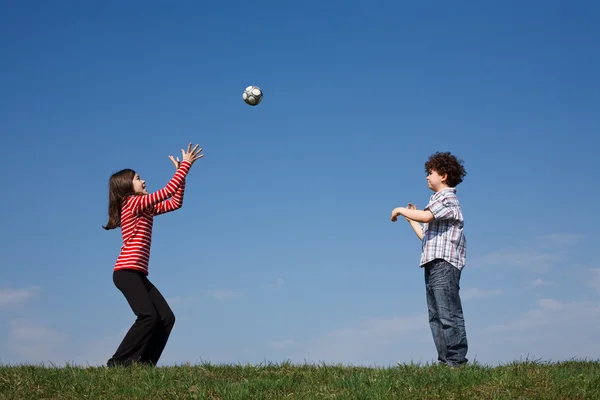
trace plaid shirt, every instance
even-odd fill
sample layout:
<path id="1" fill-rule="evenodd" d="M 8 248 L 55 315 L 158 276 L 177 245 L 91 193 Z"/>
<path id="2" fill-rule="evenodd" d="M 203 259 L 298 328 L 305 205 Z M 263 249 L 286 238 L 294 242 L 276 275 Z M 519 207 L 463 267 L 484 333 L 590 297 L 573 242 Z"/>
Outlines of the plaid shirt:
<path id="1" fill-rule="evenodd" d="M 466 260 L 466 240 L 463 230 L 464 222 L 460 204 L 456 196 L 456 188 L 448 188 L 436 193 L 431 196 L 429 203 L 425 209 L 429 209 L 434 214 L 434 220 L 423 225 L 423 233 L 422 250 L 420 264 L 421 268 L 424 264 L 438 258 L 445 260 L 460 270 L 465 266 Z"/>

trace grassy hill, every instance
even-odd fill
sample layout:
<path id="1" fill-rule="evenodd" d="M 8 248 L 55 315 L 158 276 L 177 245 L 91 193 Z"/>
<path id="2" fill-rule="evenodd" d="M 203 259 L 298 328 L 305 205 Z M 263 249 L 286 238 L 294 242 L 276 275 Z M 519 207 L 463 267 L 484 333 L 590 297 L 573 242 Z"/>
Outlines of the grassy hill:
<path id="1" fill-rule="evenodd" d="M 79 367 L 68 366 L 62 367 L 26 365 L 12 366 L 0 366 L 0 399 L 153 399 L 336 399 L 600 399 L 600 362 L 584 361 L 571 361 L 562 363 L 519 362 L 493 367 L 476 364 L 454 369 L 436 365 L 401 365 L 385 368 L 377 368 L 307 364 L 221 365 L 201 364 L 151 368 L 138 366 L 129 368 Z"/>

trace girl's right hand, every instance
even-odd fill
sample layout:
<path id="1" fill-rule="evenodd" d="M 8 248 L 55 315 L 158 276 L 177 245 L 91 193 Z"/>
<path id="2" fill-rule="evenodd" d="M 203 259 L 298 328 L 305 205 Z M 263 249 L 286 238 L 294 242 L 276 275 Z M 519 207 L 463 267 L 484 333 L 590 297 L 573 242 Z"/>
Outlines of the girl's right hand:
<path id="1" fill-rule="evenodd" d="M 181 150 L 182 152 L 182 156 L 183 160 L 190 162 L 192 164 L 198 159 L 202 158 L 205 155 L 201 154 L 201 153 L 203 149 L 202 148 L 198 148 L 199 146 L 200 145 L 196 145 L 192 150 L 192 143 L 189 143 L 187 151 Z"/>

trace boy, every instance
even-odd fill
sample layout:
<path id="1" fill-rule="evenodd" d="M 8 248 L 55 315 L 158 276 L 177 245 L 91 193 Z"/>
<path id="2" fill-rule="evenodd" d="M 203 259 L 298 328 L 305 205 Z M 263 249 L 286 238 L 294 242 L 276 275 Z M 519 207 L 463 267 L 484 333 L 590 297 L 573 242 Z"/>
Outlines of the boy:
<path id="1" fill-rule="evenodd" d="M 461 183 L 466 175 L 462 162 L 449 152 L 437 152 L 430 156 L 425 164 L 428 186 L 434 193 L 424 210 L 419 210 L 409 202 L 408 207 L 397 207 L 392 212 L 391 220 L 395 223 L 399 215 L 404 216 L 422 242 L 420 265 L 424 269 L 429 321 L 435 345 L 437 349 L 439 362 L 453 367 L 467 362 L 466 356 L 468 347 L 463 314 L 459 291 L 459 284 L 462 270 L 465 265 L 466 255 L 466 240 L 463 230 L 464 223 L 460 204 L 456 196 L 456 186 Z"/>

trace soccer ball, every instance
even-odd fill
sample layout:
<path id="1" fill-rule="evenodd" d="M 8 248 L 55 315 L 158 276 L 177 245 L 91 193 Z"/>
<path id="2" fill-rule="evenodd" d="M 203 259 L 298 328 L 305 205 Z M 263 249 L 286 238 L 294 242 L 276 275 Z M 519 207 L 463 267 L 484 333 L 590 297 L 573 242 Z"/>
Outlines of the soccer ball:
<path id="1" fill-rule="evenodd" d="M 242 99 L 249 105 L 254 106 L 258 105 L 261 101 L 263 96 L 263 93 L 261 89 L 257 86 L 248 86 L 244 91 L 242 95 Z"/>

